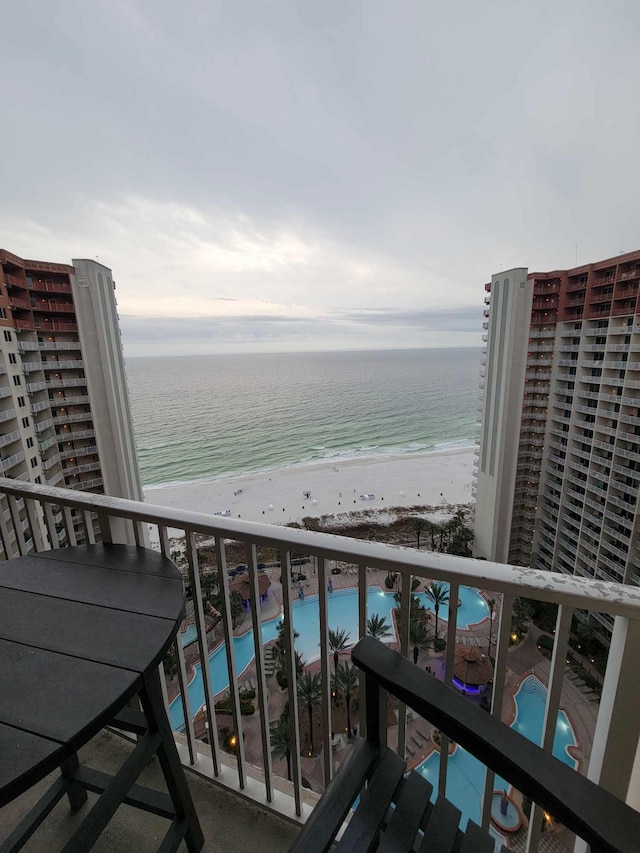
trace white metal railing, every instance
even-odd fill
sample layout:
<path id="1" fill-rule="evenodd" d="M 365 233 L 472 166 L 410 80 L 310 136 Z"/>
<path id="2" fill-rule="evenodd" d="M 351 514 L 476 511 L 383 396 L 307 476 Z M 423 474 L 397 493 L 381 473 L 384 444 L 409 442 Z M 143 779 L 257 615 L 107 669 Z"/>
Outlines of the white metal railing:
<path id="1" fill-rule="evenodd" d="M 571 618 L 575 609 L 597 612 L 599 620 L 616 617 L 603 693 L 589 765 L 589 776 L 623 797 L 629 796 L 640 729 L 637 711 L 640 695 L 636 664 L 640 641 L 640 594 L 637 588 L 583 578 L 339 537 L 331 535 L 173 509 L 110 497 L 0 479 L 0 492 L 10 511 L 0 513 L 0 536 L 6 554 L 10 556 L 67 545 L 95 541 L 95 528 L 105 543 L 127 541 L 143 544 L 150 530 L 160 551 L 170 557 L 177 536 L 187 558 L 187 582 L 191 588 L 204 691 L 203 712 L 208 725 L 209 747 L 196 741 L 187 668 L 181 642 L 175 643 L 185 732 L 176 736 L 181 758 L 199 773 L 292 818 L 305 820 L 310 808 L 302 789 L 298 702 L 294 661 L 292 562 L 298 554 L 312 557 L 318 578 L 319 650 L 321 681 L 321 716 L 324 734 L 320 761 L 326 783 L 333 775 L 329 630 L 330 567 L 337 560 L 342 567 L 352 566 L 357 589 L 359 634 L 365 634 L 367 618 L 367 582 L 370 570 L 397 573 L 400 579 L 401 632 L 397 639 L 401 653 L 408 654 L 412 579 L 441 580 L 449 584 L 450 606 L 446 630 L 445 681 L 452 682 L 460 585 L 476 587 L 498 596 L 492 714 L 502 716 L 514 597 L 523 597 L 559 604 L 549 677 L 542 741 L 543 748 L 551 750 L 563 684 Z M 261 549 L 275 549 L 279 556 L 291 727 L 291 798 L 277 789 L 271 758 L 269 706 L 264 651 L 260 637 L 258 569 Z M 228 542 L 240 543 L 248 569 L 260 747 L 259 772 L 249 766 L 245 753 L 239 684 L 243 677 L 236 666 L 227 567 Z M 216 667 L 226 667 L 233 729 L 237 743 L 235 759 L 226 760 L 220 745 L 199 572 L 197 535 L 204 536 L 215 552 L 221 590 L 221 611 L 225 650 Z M 404 757 L 407 743 L 406 709 L 400 706 L 398 716 L 398 751 Z M 527 849 L 535 851 L 543 816 L 533 809 Z M 494 775 L 487 772 L 483 801 L 483 823 L 488 826 Z M 440 785 L 443 792 L 449 753 L 444 743 L 440 751 Z M 28 519 L 28 533 L 23 527 L 24 518 Z"/>

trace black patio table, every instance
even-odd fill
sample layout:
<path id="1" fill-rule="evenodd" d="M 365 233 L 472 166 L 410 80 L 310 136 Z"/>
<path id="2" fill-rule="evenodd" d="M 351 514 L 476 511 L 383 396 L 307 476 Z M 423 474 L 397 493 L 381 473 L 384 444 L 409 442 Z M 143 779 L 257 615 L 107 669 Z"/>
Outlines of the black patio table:
<path id="1" fill-rule="evenodd" d="M 86 789 L 101 794 L 63 851 L 83 853 L 91 848 L 122 802 L 168 818 L 171 823 L 159 851 L 176 850 L 184 838 L 189 851 L 199 851 L 204 842 L 164 707 L 158 667 L 176 635 L 184 610 L 184 583 L 172 561 L 149 549 L 117 544 L 99 544 L 53 550 L 0 563 L 0 807 L 17 797 L 58 767 L 61 771 L 59 778 L 0 847 L 0 853 L 19 850 L 65 793 L 74 811 L 87 801 Z M 76 752 L 107 724 L 137 734 L 137 745 L 114 777 L 80 765 Z M 157 753 L 169 794 L 136 785 L 138 775 Z"/>

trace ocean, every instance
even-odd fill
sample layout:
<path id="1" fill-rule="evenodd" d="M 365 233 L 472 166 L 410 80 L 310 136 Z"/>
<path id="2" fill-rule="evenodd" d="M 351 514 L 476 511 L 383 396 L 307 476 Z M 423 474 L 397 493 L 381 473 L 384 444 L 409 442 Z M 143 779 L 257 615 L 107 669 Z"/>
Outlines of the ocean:
<path id="1" fill-rule="evenodd" d="M 216 355 L 126 359 L 126 365 L 141 476 L 144 486 L 205 480 L 223 475 L 261 471 L 287 466 L 471 445 L 476 438 L 479 400 L 480 348 L 238 355 Z"/>

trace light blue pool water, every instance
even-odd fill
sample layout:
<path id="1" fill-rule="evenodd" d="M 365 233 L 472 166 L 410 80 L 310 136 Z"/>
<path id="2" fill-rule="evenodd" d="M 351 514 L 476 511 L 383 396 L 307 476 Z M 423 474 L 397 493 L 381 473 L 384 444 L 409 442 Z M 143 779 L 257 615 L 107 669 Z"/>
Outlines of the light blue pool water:
<path id="1" fill-rule="evenodd" d="M 484 785 L 485 766 L 462 748 L 458 746 L 455 753 L 449 757 L 447 765 L 447 796 L 462 812 L 461 828 L 465 827 L 469 819 L 479 824 L 481 815 L 481 804 Z M 547 690 L 535 676 L 530 675 L 522 683 L 515 697 L 517 715 L 511 726 L 536 744 L 541 742 Z M 552 754 L 574 769 L 576 764 L 569 754 L 567 748 L 577 743 L 565 711 L 559 711 Z M 417 769 L 434 787 L 433 800 L 435 800 L 438 787 L 439 754 L 434 752 Z M 494 785 L 495 790 L 509 789 L 510 785 L 503 779 L 496 775 Z"/>
<path id="2" fill-rule="evenodd" d="M 319 657 L 319 638 L 320 634 L 318 598 L 317 594 L 293 603 L 294 628 L 300 635 L 296 642 L 296 648 L 305 663 L 309 663 Z M 346 629 L 354 645 L 359 637 L 358 620 L 358 590 L 352 588 L 333 592 L 328 597 L 328 618 L 330 629 Z M 461 606 L 458 611 L 458 625 L 463 628 L 486 617 L 488 613 L 486 603 L 476 590 L 460 587 Z M 372 586 L 367 591 L 367 616 L 376 614 L 387 619 L 388 625 L 393 626 L 391 612 L 395 606 L 393 594 Z M 229 685 L 225 647 L 222 643 L 209 656 L 212 685 L 214 695 L 227 689 Z M 240 675 L 254 657 L 253 632 L 249 631 L 240 637 L 234 638 L 235 671 Z M 194 676 L 188 687 L 192 713 L 196 712 L 205 703 L 201 666 L 197 664 Z M 174 729 L 183 729 L 184 719 L 180 696 L 171 703 L 169 711 L 170 722 Z M 275 639 L 281 617 L 262 623 L 261 630 L 263 644 Z M 431 603 L 425 594 L 417 596 L 426 607 Z M 444 605 L 440 610 L 440 617 L 446 619 L 449 611 Z M 395 641 L 395 637 L 388 637 L 387 642 Z"/>
<path id="3" fill-rule="evenodd" d="M 183 646 L 186 646 L 197 638 L 197 632 L 195 624 L 189 624 L 184 632 L 180 632 L 180 638 Z"/>

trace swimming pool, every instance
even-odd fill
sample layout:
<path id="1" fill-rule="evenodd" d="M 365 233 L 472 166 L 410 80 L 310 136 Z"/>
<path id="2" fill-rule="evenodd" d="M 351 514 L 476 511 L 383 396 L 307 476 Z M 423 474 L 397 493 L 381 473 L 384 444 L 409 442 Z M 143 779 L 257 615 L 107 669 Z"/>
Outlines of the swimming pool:
<path id="1" fill-rule="evenodd" d="M 319 639 L 320 633 L 318 595 L 293 602 L 293 625 L 300 635 L 296 642 L 296 648 L 305 663 L 310 663 L 319 657 Z M 333 591 L 328 597 L 328 619 L 330 628 L 347 630 L 354 645 L 359 637 L 358 616 L 358 590 L 354 588 Z M 461 587 L 459 591 L 461 606 L 458 610 L 458 625 L 462 628 L 485 617 L 488 613 L 487 604 L 476 590 Z M 378 586 L 370 586 L 367 592 L 367 616 L 376 614 L 387 619 L 388 625 L 393 626 L 391 612 L 395 606 L 393 593 L 384 591 Z M 214 695 L 227 689 L 229 685 L 224 642 L 209 655 L 212 687 Z M 234 637 L 235 671 L 240 675 L 254 657 L 253 632 L 249 631 L 240 637 Z M 193 714 L 205 703 L 201 665 L 194 666 L 195 674 L 189 685 L 189 695 Z M 181 729 L 185 726 L 180 696 L 170 704 L 169 717 L 173 729 Z M 278 624 L 283 617 L 279 616 L 260 625 L 263 645 L 276 638 Z M 424 593 L 417 596 L 422 604 L 431 603 Z M 447 618 L 448 610 L 444 605 L 440 610 L 440 617 Z M 393 635 L 386 642 L 396 641 Z"/>
<path id="2" fill-rule="evenodd" d="M 481 816 L 481 804 L 484 787 L 485 766 L 459 745 L 453 755 L 449 757 L 447 765 L 447 797 L 462 812 L 461 827 L 465 827 L 469 819 L 479 824 Z M 546 703 L 546 689 L 535 675 L 529 675 L 521 684 L 515 696 L 516 714 L 512 727 L 535 743 L 540 743 Z M 553 749 L 554 755 L 572 768 L 578 764 L 569 754 L 568 747 L 578 745 L 566 713 L 559 710 Z M 432 798 L 435 802 L 438 786 L 439 754 L 435 752 L 416 768 L 434 787 Z M 510 784 L 497 775 L 493 784 L 496 790 L 509 789 Z"/>
<path id="3" fill-rule="evenodd" d="M 197 637 L 197 632 L 195 624 L 191 623 L 187 627 L 185 631 L 180 633 L 180 639 L 183 647 L 194 641 Z"/>

